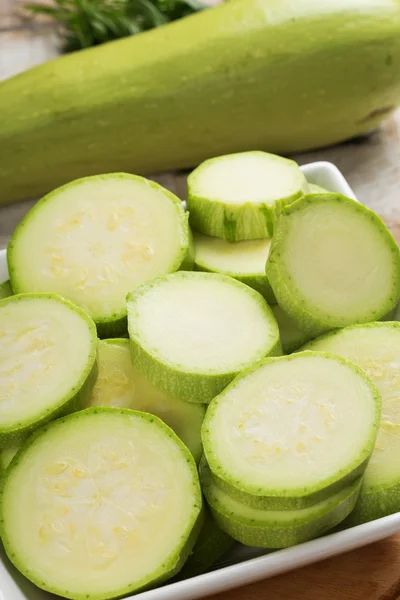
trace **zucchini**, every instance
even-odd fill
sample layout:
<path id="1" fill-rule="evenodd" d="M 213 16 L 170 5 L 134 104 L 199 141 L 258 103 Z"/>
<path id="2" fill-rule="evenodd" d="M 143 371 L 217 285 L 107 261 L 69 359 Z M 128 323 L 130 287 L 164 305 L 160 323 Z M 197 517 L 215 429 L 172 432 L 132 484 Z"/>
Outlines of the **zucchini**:
<path id="1" fill-rule="evenodd" d="M 325 533 L 339 524 L 351 513 L 357 500 L 361 485 L 361 477 L 327 498 L 307 508 L 286 510 L 265 510 L 247 506 L 229 495 L 215 482 L 208 466 L 203 464 L 201 471 L 202 484 L 205 496 L 215 518 L 220 527 L 236 540 L 246 545 L 268 548 L 285 548 L 308 541 Z"/>
<path id="2" fill-rule="evenodd" d="M 92 320 L 79 308 L 55 295 L 26 295 L 15 295 L 0 301 L 0 404 L 0 447 L 7 448 L 19 443 L 28 434 L 46 422 L 57 417 L 80 409 L 90 394 L 97 375 L 96 351 L 97 347 L 96 329 Z"/>
<path id="3" fill-rule="evenodd" d="M 278 324 L 283 352 L 289 354 L 300 348 L 304 344 L 310 340 L 310 336 L 297 327 L 297 326 L 291 318 L 278 304 L 274 304 L 271 308 Z"/>
<path id="4" fill-rule="evenodd" d="M 271 240 L 267 239 L 253 240 L 231 243 L 219 238 L 208 236 L 198 233 L 194 233 L 195 259 L 195 270 L 202 271 L 220 273 L 233 277 L 251 287 L 263 295 L 267 302 L 271 304 L 276 302 L 275 298 L 265 272 L 265 266 L 268 256 Z"/>
<path id="5" fill-rule="evenodd" d="M 329 191 L 322 187 L 316 184 L 308 183 L 309 193 L 312 194 L 319 194 L 330 193 Z"/>
<path id="6" fill-rule="evenodd" d="M 100 340 L 98 347 L 98 358 L 99 374 L 91 395 L 86 406 L 109 406 L 125 408 L 147 412 L 157 416 L 173 429 L 190 450 L 197 463 L 202 455 L 201 426 L 205 413 L 205 407 L 200 404 L 188 403 L 170 396 L 159 390 L 143 376 L 141 372 L 133 366 L 130 357 L 129 340 L 125 339 Z"/>
<path id="7" fill-rule="evenodd" d="M 254 151 L 218 157 L 207 160 L 194 170 L 188 177 L 188 193 L 187 204 L 190 215 L 190 225 L 196 231 L 232 242 L 268 237 L 272 236 L 275 208 L 292 202 L 308 191 L 308 184 L 301 170 L 294 161 L 260 151 Z"/>
<path id="8" fill-rule="evenodd" d="M 13 295 L 13 291 L 9 280 L 8 280 L 1 283 L 0 284 L 0 300 L 8 297 Z"/>
<path id="9" fill-rule="evenodd" d="M 0 472 L 6 470 L 14 457 L 18 451 L 20 447 L 20 445 L 15 445 L 17 446 L 10 446 L 7 448 L 3 448 L 0 452 Z"/>
<path id="10" fill-rule="evenodd" d="M 178 575 L 179 580 L 185 579 L 199 575 L 205 572 L 231 548 L 234 543 L 233 538 L 220 528 L 210 511 L 205 506 L 204 517 L 204 522 L 191 554 L 189 556 L 183 568 Z"/>
<path id="11" fill-rule="evenodd" d="M 142 283 L 157 276 L 178 270 L 186 260 L 189 249 L 189 234 L 187 216 L 178 198 L 157 184 L 137 176 L 125 174 L 111 174 L 78 180 L 56 190 L 37 203 L 22 220 L 14 233 L 8 246 L 7 257 L 11 283 L 14 293 L 33 292 L 50 292 L 62 295 L 84 309 L 95 320 L 100 337 L 112 337 L 126 332 L 126 295 Z"/>
<path id="12" fill-rule="evenodd" d="M 266 359 L 245 370 L 218 396 L 210 403 L 202 428 L 202 438 L 205 457 L 214 477 L 222 488 L 241 502 L 255 508 L 267 509 L 303 508 L 323 500 L 361 476 L 372 453 L 379 425 L 381 399 L 378 390 L 362 370 L 341 358 L 331 354 L 305 352 L 283 357 Z"/>
<path id="13" fill-rule="evenodd" d="M 309 343 L 305 348 L 313 350 L 333 352 L 346 358 L 362 368 L 376 385 L 382 395 L 382 416 L 375 448 L 365 473 L 362 490 L 355 509 L 349 519 L 350 524 L 357 524 L 378 518 L 400 511 L 400 467 L 398 458 L 400 453 L 400 406 L 398 398 L 400 375 L 400 323 L 391 322 L 357 325 L 327 334 Z"/>
<path id="14" fill-rule="evenodd" d="M 181 272 L 156 279 L 139 287 L 134 293 L 128 295 L 128 325 L 133 363 L 156 387 L 177 398 L 191 402 L 208 403 L 245 367 L 268 355 L 280 353 L 279 331 L 273 314 L 262 296 L 244 284 L 224 275 L 208 273 Z"/>
<path id="15" fill-rule="evenodd" d="M 193 166 L 208 157 L 257 148 L 267 148 L 272 152 L 284 154 L 333 144 L 371 130 L 400 103 L 400 0 L 343 0 L 295 2 L 284 0 L 236 0 L 142 34 L 58 58 L 0 84 L 0 203 L 27 196 L 41 195 L 58 186 L 79 177 L 113 171 L 152 173 Z"/>
<path id="16" fill-rule="evenodd" d="M 106 600 L 119 597 L 162 582 L 177 572 L 192 549 L 202 524 L 202 499 L 195 463 L 188 450 L 174 433 L 157 417 L 141 412 L 112 408 L 92 408 L 60 419 L 36 432 L 20 450 L 6 472 L 3 487 L 0 514 L 1 537 L 9 559 L 26 577 L 42 589 L 70 599 Z"/>
<path id="17" fill-rule="evenodd" d="M 282 210 L 277 218 L 275 232 L 266 268 L 267 275 L 278 302 L 299 328 L 314 337 L 328 330 L 356 323 L 363 323 L 378 320 L 395 307 L 400 296 L 400 253 L 397 245 L 387 228 L 375 213 L 351 199 L 339 194 L 328 193 L 307 195 Z"/>

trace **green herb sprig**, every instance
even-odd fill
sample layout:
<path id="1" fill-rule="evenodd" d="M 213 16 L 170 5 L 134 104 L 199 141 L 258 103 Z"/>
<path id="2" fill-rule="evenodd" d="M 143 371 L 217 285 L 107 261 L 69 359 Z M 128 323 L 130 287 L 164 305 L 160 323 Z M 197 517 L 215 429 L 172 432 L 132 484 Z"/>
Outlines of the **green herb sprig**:
<path id="1" fill-rule="evenodd" d="M 168 23 L 206 8 L 206 5 L 199 0 L 54 0 L 53 5 L 43 4 L 28 4 L 24 7 L 33 15 L 46 15 L 56 20 L 61 26 L 60 32 L 63 42 L 63 49 L 66 53 L 98 45 L 113 40 L 133 35 Z"/>

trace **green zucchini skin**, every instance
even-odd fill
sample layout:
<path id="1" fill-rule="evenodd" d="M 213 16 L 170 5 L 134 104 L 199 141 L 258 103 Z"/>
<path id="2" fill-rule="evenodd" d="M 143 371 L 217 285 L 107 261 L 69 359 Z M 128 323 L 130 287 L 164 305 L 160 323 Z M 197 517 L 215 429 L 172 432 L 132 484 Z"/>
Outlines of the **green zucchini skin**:
<path id="1" fill-rule="evenodd" d="M 0 284 L 0 300 L 7 298 L 13 295 L 13 291 L 9 280 L 7 280 L 1 283 Z"/>
<path id="2" fill-rule="evenodd" d="M 0 87 L 0 202 L 7 202 L 29 195 L 38 195 L 78 177 L 114 170 L 145 173 L 192 166 L 212 156 L 258 148 L 281 154 L 329 145 L 368 131 L 385 118 L 400 101 L 400 0 L 373 3 L 369 0 L 309 0 L 305 3 L 286 0 L 233 0 L 220 6 L 142 34 L 65 56 L 3 82 Z"/>
<path id="3" fill-rule="evenodd" d="M 204 506 L 204 522 L 201 530 L 193 549 L 181 571 L 180 571 L 175 580 L 181 580 L 196 576 L 205 572 L 233 546 L 234 542 L 233 538 L 220 528 L 209 509 Z"/>
<path id="4" fill-rule="evenodd" d="M 351 512 L 357 500 L 362 482 L 360 477 L 337 493 L 303 511 L 274 511 L 262 510 L 248 511 L 244 506 L 244 514 L 239 503 L 225 495 L 227 502 L 221 501 L 215 493 L 219 486 L 213 481 L 211 473 L 207 465 L 203 463 L 200 472 L 204 493 L 213 515 L 219 526 L 236 540 L 246 545 L 268 548 L 284 548 L 308 541 L 322 535 L 342 522 Z M 285 514 L 292 513 L 292 518 L 281 519 Z"/>

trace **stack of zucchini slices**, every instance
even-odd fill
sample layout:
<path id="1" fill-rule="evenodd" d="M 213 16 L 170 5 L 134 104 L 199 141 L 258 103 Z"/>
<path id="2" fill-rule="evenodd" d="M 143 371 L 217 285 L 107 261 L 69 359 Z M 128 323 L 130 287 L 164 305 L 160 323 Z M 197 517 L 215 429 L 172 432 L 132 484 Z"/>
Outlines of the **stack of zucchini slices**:
<path id="1" fill-rule="evenodd" d="M 282 548 L 312 539 L 341 524 L 353 525 L 400 510 L 400 471 L 396 463 L 400 444 L 400 324 L 388 320 L 400 297 L 400 250 L 377 215 L 353 200 L 308 183 L 296 162 L 262 152 L 246 152 L 207 160 L 188 177 L 187 213 L 178 197 L 153 182 L 125 173 L 84 178 L 57 189 L 38 202 L 17 227 L 7 251 L 10 280 L 0 285 L 0 462 L 2 478 L 0 532 L 7 555 L 21 572 L 42 589 L 70 599 L 108 600 L 153 587 L 168 579 L 194 576 L 209 568 L 236 541 L 265 548 Z"/>

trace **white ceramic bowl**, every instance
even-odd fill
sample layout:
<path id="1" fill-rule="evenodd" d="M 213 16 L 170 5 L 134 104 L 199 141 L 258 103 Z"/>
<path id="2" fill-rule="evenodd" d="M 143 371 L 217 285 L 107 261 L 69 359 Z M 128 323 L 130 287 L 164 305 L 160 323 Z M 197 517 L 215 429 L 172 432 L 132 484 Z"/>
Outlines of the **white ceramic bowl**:
<path id="1" fill-rule="evenodd" d="M 291 548 L 273 552 L 237 545 L 208 573 L 177 583 L 167 584 L 162 587 L 136 595 L 136 600 L 192 600 L 280 574 L 354 549 L 389 536 L 400 531 L 400 512 L 344 531 L 337 532 Z M 49 600 L 55 597 L 40 590 L 24 578 L 9 562 L 1 549 L 0 556 L 0 600 Z M 355 199 L 355 195 L 341 173 L 333 164 L 326 162 L 317 162 L 301 167 L 308 180 L 329 190 L 341 193 Z M 0 282 L 7 278 L 6 251 L 0 251 Z"/>

